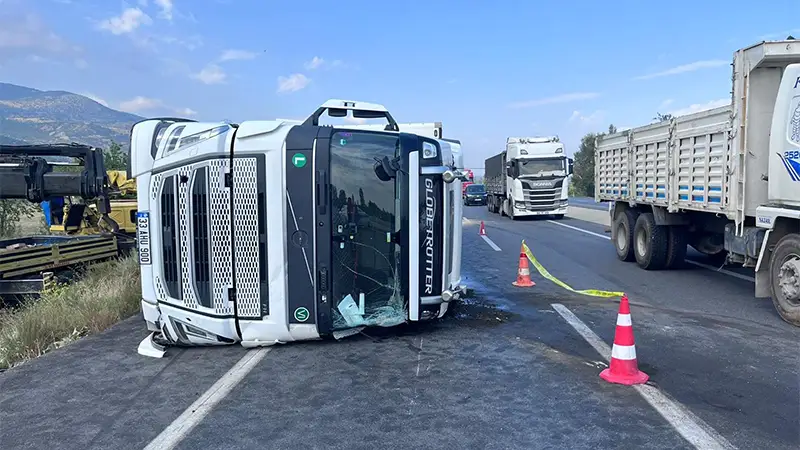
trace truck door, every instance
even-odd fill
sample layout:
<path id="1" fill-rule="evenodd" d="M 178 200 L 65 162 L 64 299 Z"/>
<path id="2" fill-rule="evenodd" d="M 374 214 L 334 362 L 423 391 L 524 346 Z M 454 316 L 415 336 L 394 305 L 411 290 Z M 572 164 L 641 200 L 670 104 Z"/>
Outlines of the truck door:
<path id="1" fill-rule="evenodd" d="M 408 153 L 403 151 L 402 136 L 409 135 L 363 130 L 334 130 L 330 143 L 331 265 L 332 330 L 340 330 L 364 325 L 389 326 L 405 322 L 407 317 L 406 308 L 408 296 L 408 244 L 410 224 L 408 218 Z M 418 305 L 408 305 L 409 310 L 418 310 Z"/>

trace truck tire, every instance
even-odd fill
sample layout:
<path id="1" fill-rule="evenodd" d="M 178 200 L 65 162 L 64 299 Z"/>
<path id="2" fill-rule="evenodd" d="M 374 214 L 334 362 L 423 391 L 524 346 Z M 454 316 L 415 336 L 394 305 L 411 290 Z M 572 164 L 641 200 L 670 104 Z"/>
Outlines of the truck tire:
<path id="1" fill-rule="evenodd" d="M 668 234 L 667 257 L 665 267 L 669 269 L 681 267 L 684 263 L 687 251 L 687 230 L 681 226 L 668 226 Z"/>
<path id="2" fill-rule="evenodd" d="M 634 243 L 634 227 L 637 220 L 638 214 L 635 210 L 627 209 L 616 215 L 615 224 L 616 235 L 611 237 L 614 244 L 619 260 L 627 262 L 631 262 L 635 260 L 633 245 Z"/>
<path id="3" fill-rule="evenodd" d="M 553 217 L 554 220 L 559 220 L 563 219 L 565 215 L 563 214 L 557 214 L 553 215 Z"/>
<path id="4" fill-rule="evenodd" d="M 642 213 L 636 220 L 634 228 L 634 233 L 633 246 L 635 258 L 639 266 L 646 270 L 657 270 L 662 269 L 666 266 L 668 251 L 668 227 L 656 225 L 654 217 L 652 213 Z"/>
<path id="5" fill-rule="evenodd" d="M 774 306 L 782 319 L 795 326 L 800 326 L 800 234 L 789 234 L 780 239 L 772 253 L 769 266 L 770 285 L 771 295 Z"/>

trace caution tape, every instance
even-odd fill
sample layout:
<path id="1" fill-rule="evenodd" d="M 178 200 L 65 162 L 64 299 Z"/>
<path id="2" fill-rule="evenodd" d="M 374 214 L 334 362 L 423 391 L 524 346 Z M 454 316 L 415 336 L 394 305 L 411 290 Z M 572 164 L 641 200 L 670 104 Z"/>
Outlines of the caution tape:
<path id="1" fill-rule="evenodd" d="M 575 293 L 589 296 L 610 298 L 611 297 L 621 297 L 625 293 L 621 292 L 606 291 L 593 289 L 579 290 L 574 289 L 548 272 L 546 268 L 540 263 L 532 253 L 530 249 L 523 239 L 522 244 L 522 250 L 541 276 L 561 287 L 567 290 Z"/>

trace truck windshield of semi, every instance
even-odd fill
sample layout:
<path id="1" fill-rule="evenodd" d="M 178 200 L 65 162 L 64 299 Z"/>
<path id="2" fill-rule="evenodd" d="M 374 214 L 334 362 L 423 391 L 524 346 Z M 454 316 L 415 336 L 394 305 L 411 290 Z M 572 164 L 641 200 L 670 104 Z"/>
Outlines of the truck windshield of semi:
<path id="1" fill-rule="evenodd" d="M 134 125 L 131 135 L 131 170 L 138 187 L 138 236 L 144 319 L 152 333 L 139 347 L 140 354 L 163 356 L 163 344 L 200 345 L 239 344 L 253 346 L 355 334 L 364 326 L 386 326 L 441 317 L 465 289 L 460 283 L 462 158 L 459 143 L 402 132 L 383 105 L 330 99 L 305 121 L 248 121 L 237 124 L 196 122 L 183 119 L 147 119 Z M 354 117 L 385 117 L 389 125 L 383 130 L 319 126 L 319 117 L 326 112 L 337 118 L 351 110 Z"/>

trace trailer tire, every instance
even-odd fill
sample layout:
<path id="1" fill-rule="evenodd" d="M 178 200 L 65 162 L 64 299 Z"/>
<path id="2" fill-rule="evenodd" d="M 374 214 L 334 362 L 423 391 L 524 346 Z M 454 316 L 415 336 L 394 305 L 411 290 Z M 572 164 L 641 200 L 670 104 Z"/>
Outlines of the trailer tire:
<path id="1" fill-rule="evenodd" d="M 612 238 L 618 257 L 621 261 L 630 262 L 635 260 L 633 245 L 634 243 L 634 228 L 638 215 L 636 211 L 631 209 L 626 209 L 617 215 L 615 227 L 616 233 Z"/>
<path id="2" fill-rule="evenodd" d="M 668 229 L 668 244 L 667 257 L 665 267 L 669 269 L 673 268 L 677 268 L 683 265 L 687 251 L 687 230 L 681 226 L 670 226 Z"/>
<path id="3" fill-rule="evenodd" d="M 662 269 L 666 266 L 668 251 L 668 241 L 669 237 L 668 227 L 656 225 L 654 217 L 652 213 L 642 213 L 636 220 L 634 228 L 634 233 L 633 246 L 635 258 L 639 266 L 646 270 L 657 270 Z"/>
<path id="4" fill-rule="evenodd" d="M 795 326 L 800 326 L 800 234 L 788 234 L 779 240 L 771 255 L 769 267 L 770 285 L 771 296 L 774 306 L 782 319 Z"/>
<path id="5" fill-rule="evenodd" d="M 555 214 L 554 216 L 553 214 L 553 219 L 556 220 L 561 220 L 566 216 L 563 214 Z"/>

